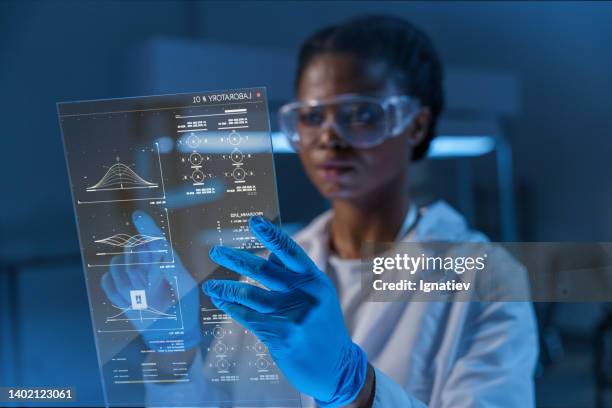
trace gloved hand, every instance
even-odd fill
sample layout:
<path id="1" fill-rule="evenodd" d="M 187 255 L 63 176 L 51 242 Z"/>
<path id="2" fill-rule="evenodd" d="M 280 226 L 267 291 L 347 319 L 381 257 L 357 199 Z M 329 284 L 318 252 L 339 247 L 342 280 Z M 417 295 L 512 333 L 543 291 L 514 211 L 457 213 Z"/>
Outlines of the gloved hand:
<path id="1" fill-rule="evenodd" d="M 178 255 L 174 252 L 174 268 L 170 267 L 173 258 L 171 252 L 162 252 L 169 247 L 164 240 L 156 240 L 138 246 L 138 252 L 113 257 L 109 271 L 104 274 L 101 281 L 102 288 L 111 302 L 116 306 L 126 310 L 125 315 L 129 318 L 131 323 L 141 334 L 148 347 L 154 350 L 159 350 L 167 347 L 166 341 L 183 338 L 186 350 L 199 344 L 201 337 L 199 318 L 199 290 L 198 285 L 183 265 Z M 151 217 L 144 212 L 137 210 L 132 215 L 132 221 L 139 234 L 156 237 L 165 236 Z M 147 311 L 133 310 L 130 290 L 145 290 Z M 176 311 L 177 327 L 183 324 L 184 330 L 165 330 L 168 326 L 167 316 L 171 310 Z M 146 315 L 146 319 L 140 319 L 142 314 Z M 127 252 L 132 248 L 126 248 Z"/>
<path id="2" fill-rule="evenodd" d="M 268 260 L 249 253 L 226 247 L 216 246 L 210 252 L 211 260 L 238 273 L 253 279 L 264 285 L 268 290 L 243 282 L 224 280 L 210 280 L 203 285 L 204 292 L 209 295 L 215 305 L 252 332 L 267 346 L 272 357 L 292 385 L 305 394 L 312 396 L 320 406 L 331 407 L 346 405 L 354 400 L 363 387 L 367 370 L 367 358 L 364 351 L 352 341 L 346 328 L 334 285 L 295 242 L 279 228 L 262 217 L 250 218 L 250 231 L 272 252 Z"/>

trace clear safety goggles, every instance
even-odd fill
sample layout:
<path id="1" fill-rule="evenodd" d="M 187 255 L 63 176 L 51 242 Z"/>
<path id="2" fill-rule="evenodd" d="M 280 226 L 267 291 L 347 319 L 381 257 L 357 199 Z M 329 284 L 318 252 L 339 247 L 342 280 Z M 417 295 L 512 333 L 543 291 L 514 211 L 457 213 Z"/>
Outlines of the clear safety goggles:
<path id="1" fill-rule="evenodd" d="M 279 123 L 281 131 L 285 134 L 292 146 L 297 150 L 311 148 L 317 143 L 324 130 L 332 128 L 345 143 L 356 148 L 368 148 L 380 144 L 386 139 L 398 136 L 412 121 L 419 107 L 418 100 L 405 95 L 382 97 L 376 97 L 353 94 L 345 94 L 322 100 L 312 100 L 291 102 L 281 107 L 279 111 Z"/>

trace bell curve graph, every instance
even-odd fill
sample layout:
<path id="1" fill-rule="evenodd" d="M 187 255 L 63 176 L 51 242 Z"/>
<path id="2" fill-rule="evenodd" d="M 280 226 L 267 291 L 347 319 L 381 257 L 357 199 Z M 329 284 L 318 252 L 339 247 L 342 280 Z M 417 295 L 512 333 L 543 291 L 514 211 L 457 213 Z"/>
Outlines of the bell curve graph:
<path id="1" fill-rule="evenodd" d="M 169 305 L 161 310 L 152 306 L 146 289 L 137 289 L 129 290 L 129 304 L 125 307 L 121 307 L 109 302 L 108 304 L 114 311 L 104 318 L 101 326 L 97 327 L 97 332 L 101 333 L 104 332 L 161 331 L 184 330 L 183 312 L 181 307 L 177 276 L 173 276 L 167 280 L 170 292 L 169 300 Z M 137 330 L 131 323 L 135 323 L 140 325 Z"/>
<path id="2" fill-rule="evenodd" d="M 165 236 L 153 236 L 142 234 L 128 235 L 130 234 L 120 233 L 102 239 L 94 240 L 94 243 L 98 244 L 102 244 L 121 249 L 121 252 L 96 252 L 97 256 L 124 254 L 123 255 L 139 253 L 167 253 L 168 249 L 144 249 L 138 248 L 144 245 L 155 241 L 165 240 Z"/>
<path id="3" fill-rule="evenodd" d="M 114 164 L 109 168 L 100 181 L 94 185 L 87 188 L 86 192 L 102 191 L 134 189 L 143 188 L 157 188 L 158 184 L 146 180 L 141 177 L 133 170 L 128 166 L 119 161 L 119 157 L 116 157 L 117 163 Z"/>
<path id="4" fill-rule="evenodd" d="M 117 247 L 127 248 L 131 248 L 146 244 L 147 243 L 163 239 L 166 238 L 157 236 L 152 236 L 141 234 L 132 235 L 124 234 L 116 234 L 109 237 L 93 241 L 97 243 L 102 243 Z"/>
<path id="5" fill-rule="evenodd" d="M 166 198 L 163 172 L 158 141 L 154 142 L 154 146 L 142 150 L 143 153 L 151 153 L 151 158 L 155 160 L 158 173 L 144 177 L 137 173 L 134 166 L 129 166 L 117 153 L 113 154 L 115 163 L 106 168 L 105 172 L 97 176 L 95 184 L 91 182 L 83 185 L 81 192 L 89 197 L 94 197 L 99 199 L 88 201 L 77 200 L 77 204 L 100 204 L 124 202 L 138 202 L 147 201 L 153 205 L 146 210 L 151 215 L 156 212 L 162 218 L 158 220 L 164 233 L 149 235 L 127 231 L 113 231 L 101 236 L 101 231 L 92 231 L 91 235 L 94 246 L 91 255 L 95 255 L 95 259 L 88 256 L 86 267 L 108 267 L 113 260 L 109 257 L 116 255 L 123 255 L 122 261 L 114 260 L 113 265 L 142 265 L 175 264 L 168 208 L 163 206 Z M 169 257 L 137 258 L 136 255 L 144 253 L 152 253 L 169 254 Z M 132 223 L 124 213 L 125 220 L 122 224 L 128 226 Z M 139 191 L 153 191 L 153 193 L 136 193 Z M 114 213 L 104 211 L 101 215 L 105 213 L 109 216 Z M 115 195 L 121 191 L 122 195 Z M 119 227 L 118 223 L 115 228 Z"/>
<path id="6" fill-rule="evenodd" d="M 160 214 L 159 212 L 161 229 L 160 235 L 150 235 L 138 233 L 132 235 L 123 232 L 97 239 L 91 241 L 98 246 L 95 255 L 104 262 L 97 261 L 87 263 L 87 267 L 105 267 L 110 266 L 112 260 L 107 257 L 115 255 L 124 255 L 123 260 L 112 262 L 116 266 L 139 265 L 175 264 L 175 262 L 169 213 L 167 208 L 163 207 Z M 168 258 L 164 257 L 151 259 L 141 259 L 136 256 L 143 253 L 150 253 L 169 254 Z"/>
<path id="7" fill-rule="evenodd" d="M 115 162 L 107 168 L 103 175 L 99 178 L 95 184 L 90 184 L 84 188 L 85 194 L 92 199 L 88 200 L 77 199 L 77 204 L 89 204 L 136 201 L 157 200 L 165 200 L 166 196 L 159 148 L 159 144 L 155 141 L 155 151 L 157 158 L 157 165 L 159 173 L 159 183 L 147 179 L 138 174 L 132 167 L 122 162 L 119 156 L 115 156 Z M 161 190 L 160 196 L 152 196 L 146 193 L 147 197 L 141 196 L 126 197 L 118 198 L 106 196 L 102 193 L 126 192 L 151 191 L 153 192 Z M 95 196 L 99 194 L 103 196 Z M 96 197 L 100 199 L 93 199 Z"/>

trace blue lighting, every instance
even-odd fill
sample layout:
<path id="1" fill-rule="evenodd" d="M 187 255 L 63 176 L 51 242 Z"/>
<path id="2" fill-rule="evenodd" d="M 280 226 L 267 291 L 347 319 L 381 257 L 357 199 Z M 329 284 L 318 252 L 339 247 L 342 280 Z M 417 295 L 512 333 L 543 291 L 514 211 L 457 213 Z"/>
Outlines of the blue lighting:
<path id="1" fill-rule="evenodd" d="M 458 157 L 476 157 L 485 155 L 493 151 L 496 145 L 494 138 L 490 136 L 437 136 L 432 142 L 429 151 L 428 157 L 431 159 L 436 159 Z M 274 153 L 281 154 L 295 153 L 285 136 L 280 132 L 272 132 L 272 143 Z"/>
<path id="2" fill-rule="evenodd" d="M 294 150 L 284 134 L 281 132 L 271 132 L 272 140 L 272 144 L 273 152 L 282 154 L 291 153 L 295 153 L 295 150 Z"/>
<path id="3" fill-rule="evenodd" d="M 496 145 L 494 138 L 489 136 L 437 136 L 431 143 L 428 155 L 429 159 L 435 159 L 457 157 L 476 157 L 485 155 L 493 151 Z"/>
<path id="4" fill-rule="evenodd" d="M 173 147 L 174 143 L 172 138 L 168 136 L 161 136 L 163 137 L 159 137 L 156 141 L 158 145 L 160 153 L 165 154 L 170 153 L 173 151 Z"/>

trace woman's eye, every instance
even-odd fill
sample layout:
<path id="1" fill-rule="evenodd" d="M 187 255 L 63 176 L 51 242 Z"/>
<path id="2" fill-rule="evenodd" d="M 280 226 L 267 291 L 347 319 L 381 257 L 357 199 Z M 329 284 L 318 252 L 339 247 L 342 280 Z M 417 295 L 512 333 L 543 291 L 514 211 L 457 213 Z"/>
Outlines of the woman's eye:
<path id="1" fill-rule="evenodd" d="M 362 105 L 358 106 L 354 106 L 345 113 L 345 120 L 350 123 L 355 124 L 367 125 L 375 123 L 380 119 L 380 115 L 377 110 L 369 106 Z"/>
<path id="2" fill-rule="evenodd" d="M 299 116 L 300 121 L 303 125 L 310 126 L 318 126 L 322 124 L 324 120 L 324 116 L 322 112 L 315 110 L 305 112 L 301 112 Z"/>
<path id="3" fill-rule="evenodd" d="M 368 109 L 361 109 L 357 111 L 355 115 L 355 119 L 360 122 L 368 123 L 374 119 L 374 115 L 372 111 Z"/>

